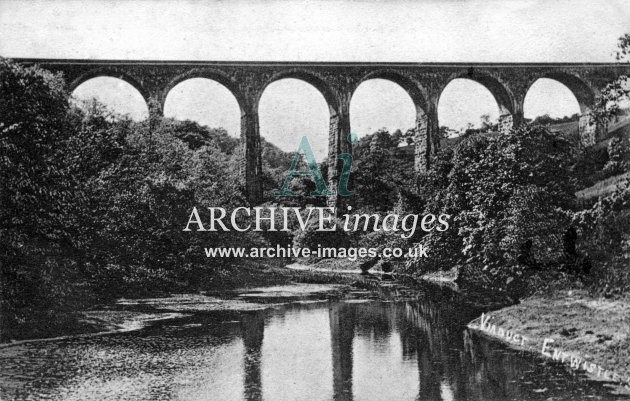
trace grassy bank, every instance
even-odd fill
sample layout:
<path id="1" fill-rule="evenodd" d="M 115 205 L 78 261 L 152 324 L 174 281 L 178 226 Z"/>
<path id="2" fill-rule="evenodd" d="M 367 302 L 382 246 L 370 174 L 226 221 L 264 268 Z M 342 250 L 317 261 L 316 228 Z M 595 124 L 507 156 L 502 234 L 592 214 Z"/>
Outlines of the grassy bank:
<path id="1" fill-rule="evenodd" d="M 630 298 L 609 299 L 592 297 L 586 291 L 566 290 L 544 295 L 537 295 L 524 299 L 521 303 L 492 312 L 489 324 L 527 338 L 525 347 L 543 352 L 543 343 L 547 338 L 546 356 L 553 358 L 554 350 L 557 350 L 556 356 L 567 364 L 571 364 L 571 356 L 587 361 L 617 374 L 622 382 L 630 379 Z M 590 375 L 602 377 L 596 370 Z"/>
<path id="2" fill-rule="evenodd" d="M 579 201 L 582 200 L 597 199 L 598 197 L 607 196 L 615 192 L 620 187 L 625 185 L 630 178 L 630 171 L 622 174 L 607 178 L 598 182 L 592 186 L 579 191 L 575 194 Z"/>

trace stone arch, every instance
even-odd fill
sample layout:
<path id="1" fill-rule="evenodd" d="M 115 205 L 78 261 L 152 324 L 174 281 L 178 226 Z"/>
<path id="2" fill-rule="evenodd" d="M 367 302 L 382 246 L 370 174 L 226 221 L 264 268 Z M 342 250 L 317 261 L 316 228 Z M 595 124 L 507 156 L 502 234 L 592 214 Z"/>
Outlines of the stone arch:
<path id="1" fill-rule="evenodd" d="M 193 69 L 177 76 L 169 82 L 162 92 L 159 100 L 162 110 L 164 110 L 164 106 L 169 93 L 175 86 L 189 79 L 200 78 L 208 79 L 218 83 L 230 91 L 236 100 L 239 106 L 241 112 L 241 116 L 245 115 L 247 109 L 246 105 L 247 105 L 246 99 L 237 86 L 228 75 L 222 72 L 211 69 Z"/>
<path id="2" fill-rule="evenodd" d="M 458 72 L 449 76 L 439 90 L 438 102 L 445 88 L 455 79 L 469 79 L 482 85 L 491 92 L 498 106 L 501 114 L 514 114 L 517 108 L 514 101 L 512 94 L 505 84 L 495 76 L 488 72 L 471 67 L 469 68 Z"/>
<path id="3" fill-rule="evenodd" d="M 323 160 L 328 153 L 330 142 L 330 129 L 331 121 L 337 118 L 336 113 L 321 91 L 312 84 L 304 80 L 293 77 L 283 77 L 268 84 L 262 92 L 257 102 L 255 112 L 257 116 L 261 138 L 287 152 L 294 152 L 297 148 L 302 137 L 306 136 L 318 161 Z"/>
<path id="4" fill-rule="evenodd" d="M 356 83 L 352 89 L 350 97 L 350 102 L 356 90 L 362 83 L 372 79 L 382 79 L 390 81 L 399 85 L 409 94 L 416 108 L 416 113 L 418 117 L 423 116 L 430 111 L 428 100 L 428 96 L 426 91 L 421 84 L 399 72 L 385 69 L 380 69 L 369 72 L 365 75 Z"/>
<path id="5" fill-rule="evenodd" d="M 372 79 L 382 79 L 395 83 L 405 90 L 410 97 L 415 108 L 416 116 L 414 146 L 414 168 L 418 171 L 425 171 L 429 166 L 432 152 L 436 152 L 440 145 L 436 134 L 438 129 L 437 110 L 434 103 L 430 99 L 426 90 L 418 81 L 403 72 L 389 69 L 375 69 L 362 76 L 360 80 L 354 85 L 350 94 L 350 103 L 356 90 L 362 83 Z"/>
<path id="6" fill-rule="evenodd" d="M 98 69 L 91 70 L 83 74 L 71 82 L 69 86 L 70 93 L 71 93 L 82 84 L 91 79 L 102 77 L 107 77 L 119 79 L 133 86 L 142 96 L 148 109 L 150 97 L 149 93 L 140 82 L 140 80 L 125 72 L 110 68 L 100 68 Z"/>
<path id="7" fill-rule="evenodd" d="M 329 108 L 330 118 L 334 117 L 338 114 L 339 108 L 339 102 L 336 94 L 324 78 L 310 71 L 298 68 L 291 68 L 274 74 L 263 84 L 255 99 L 255 109 L 257 109 L 259 102 L 263 94 L 270 84 L 283 79 L 291 78 L 303 81 L 311 85 L 321 93 L 325 100 Z"/>
<path id="8" fill-rule="evenodd" d="M 525 96 L 533 84 L 541 78 L 546 78 L 554 80 L 566 86 L 573 94 L 577 100 L 581 111 L 583 113 L 587 112 L 590 106 L 594 103 L 596 94 L 595 90 L 583 80 L 577 76 L 566 72 L 556 71 L 549 71 L 537 76 L 529 83 Z"/>
<path id="9" fill-rule="evenodd" d="M 351 131 L 359 137 L 370 135 L 383 128 L 393 134 L 398 129 L 403 133 L 407 133 L 409 129 L 416 128 L 419 117 L 425 116 L 425 112 L 402 86 L 393 81 L 380 78 L 370 78 L 358 85 L 353 92 L 348 107 L 348 113 Z"/>

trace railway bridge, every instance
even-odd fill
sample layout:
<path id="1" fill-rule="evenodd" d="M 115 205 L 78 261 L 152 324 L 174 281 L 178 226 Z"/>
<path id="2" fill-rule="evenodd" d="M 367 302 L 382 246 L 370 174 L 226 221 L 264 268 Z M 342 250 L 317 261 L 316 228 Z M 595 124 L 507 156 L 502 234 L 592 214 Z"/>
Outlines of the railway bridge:
<path id="1" fill-rule="evenodd" d="M 523 123 L 523 107 L 526 94 L 534 82 L 541 78 L 553 79 L 565 85 L 575 96 L 581 109 L 580 134 L 583 142 L 589 144 L 598 141 L 598 129 L 589 124 L 588 111 L 600 89 L 617 77 L 630 74 L 630 64 L 600 63 L 401 63 L 319 62 L 238 62 L 182 61 L 89 60 L 73 59 L 13 59 L 24 65 L 36 64 L 54 72 L 61 72 L 72 91 L 88 79 L 105 76 L 122 79 L 138 90 L 148 105 L 149 117 L 162 115 L 166 98 L 170 90 L 183 81 L 194 78 L 208 78 L 225 86 L 236 97 L 241 113 L 241 132 L 242 154 L 241 172 L 244 188 L 250 203 L 257 204 L 262 198 L 262 180 L 261 149 L 258 116 L 258 105 L 265 88 L 275 81 L 286 78 L 294 78 L 308 82 L 321 92 L 329 108 L 329 133 L 328 150 L 329 176 L 331 187 L 336 188 L 342 167 L 335 155 L 342 153 L 350 153 L 352 145 L 347 139 L 350 132 L 350 101 L 355 90 L 364 81 L 376 78 L 390 80 L 401 86 L 411 97 L 416 110 L 415 168 L 419 171 L 426 169 L 439 146 L 438 132 L 439 128 L 438 104 L 442 91 L 453 79 L 466 78 L 480 83 L 493 94 L 501 113 L 499 124 L 501 132 L 507 132 Z"/>

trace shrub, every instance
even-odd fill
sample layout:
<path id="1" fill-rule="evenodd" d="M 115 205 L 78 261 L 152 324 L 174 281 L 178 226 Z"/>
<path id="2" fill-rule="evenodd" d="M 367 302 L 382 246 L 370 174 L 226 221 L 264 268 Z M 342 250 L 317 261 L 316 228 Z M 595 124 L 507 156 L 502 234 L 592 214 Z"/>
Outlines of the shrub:
<path id="1" fill-rule="evenodd" d="M 409 261 L 407 267 L 420 273 L 437 269 L 451 269 L 453 265 L 462 266 L 459 277 L 460 283 L 505 288 L 526 270 L 518 260 L 527 244 L 529 257 L 535 260 L 535 269 L 558 263 L 563 253 L 563 235 L 570 223 L 569 212 L 573 206 L 574 188 L 570 175 L 571 155 L 570 143 L 559 135 L 539 126 L 522 128 L 508 135 L 474 135 L 464 139 L 452 149 L 443 151 L 434 167 L 420 182 L 425 185 L 426 212 L 449 214 L 453 216 L 451 226 L 447 231 L 427 234 L 420 242 L 427 248 L 428 258 Z"/>
<path id="2" fill-rule="evenodd" d="M 74 259 L 68 256 L 74 254 L 75 249 L 70 228 L 72 204 L 78 195 L 73 190 L 73 183 L 61 161 L 62 151 L 67 140 L 66 114 L 68 109 L 67 91 L 61 78 L 36 67 L 26 68 L 0 58 L 0 205 L 0 296 L 0 330 L 16 326 L 35 308 L 57 309 L 60 305 L 58 295 L 66 293 L 66 273 L 76 268 Z M 0 331 L 0 339 L 5 335 Z"/>
<path id="3" fill-rule="evenodd" d="M 610 296 L 614 295 L 627 294 L 630 289 L 630 244 L 630 185 L 626 184 L 610 195 L 602 198 L 589 209 L 575 213 L 573 220 L 578 229 L 579 236 L 578 244 L 579 248 L 586 252 L 592 260 L 593 270 L 590 287 L 594 293 Z"/>
<path id="4" fill-rule="evenodd" d="M 621 139 L 617 137 L 611 139 L 608 145 L 607 150 L 608 156 L 608 160 L 604 166 L 603 169 L 604 178 L 606 178 L 621 174 L 623 174 L 627 169 L 627 162 L 624 160 L 626 152 Z"/>

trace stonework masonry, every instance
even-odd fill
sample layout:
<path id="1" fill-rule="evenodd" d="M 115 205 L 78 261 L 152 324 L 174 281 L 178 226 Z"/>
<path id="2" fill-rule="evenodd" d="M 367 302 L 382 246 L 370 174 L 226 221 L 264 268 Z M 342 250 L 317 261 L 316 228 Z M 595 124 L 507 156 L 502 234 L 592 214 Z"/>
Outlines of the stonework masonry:
<path id="1" fill-rule="evenodd" d="M 161 61 L 50 59 L 15 59 L 14 61 L 27 65 L 36 64 L 51 71 L 62 73 L 71 91 L 89 79 L 104 76 L 119 78 L 129 83 L 139 91 L 148 105 L 150 116 L 161 116 L 168 92 L 179 83 L 192 78 L 208 78 L 225 86 L 235 96 L 241 111 L 241 141 L 242 145 L 241 181 L 250 204 L 259 204 L 262 200 L 262 180 L 261 149 L 258 116 L 258 103 L 264 90 L 270 83 L 285 78 L 296 78 L 308 82 L 321 92 L 327 102 L 330 113 L 329 146 L 329 178 L 334 189 L 339 176 L 341 165 L 333 155 L 351 152 L 353 146 L 346 140 L 350 131 L 349 103 L 356 88 L 364 81 L 375 78 L 386 79 L 398 84 L 409 94 L 415 105 L 417 113 L 417 137 L 415 143 L 415 168 L 419 171 L 426 170 L 439 146 L 437 105 L 443 89 L 454 79 L 467 78 L 482 84 L 492 93 L 501 111 L 500 131 L 506 133 L 523 122 L 523 103 L 528 90 L 538 78 L 554 79 L 568 87 L 576 97 L 582 113 L 586 114 L 598 93 L 598 88 L 603 88 L 606 83 L 622 75 L 630 75 L 630 64 L 582 63 L 523 63 L 517 64 L 497 63 L 379 63 L 249 62 Z M 580 125 L 584 140 L 590 143 L 598 139 L 597 127 L 591 127 L 581 118 Z"/>
<path id="2" fill-rule="evenodd" d="M 502 134 L 509 134 L 510 130 L 514 127 L 514 120 L 512 114 L 504 114 L 499 117 L 498 126 L 498 131 Z"/>

